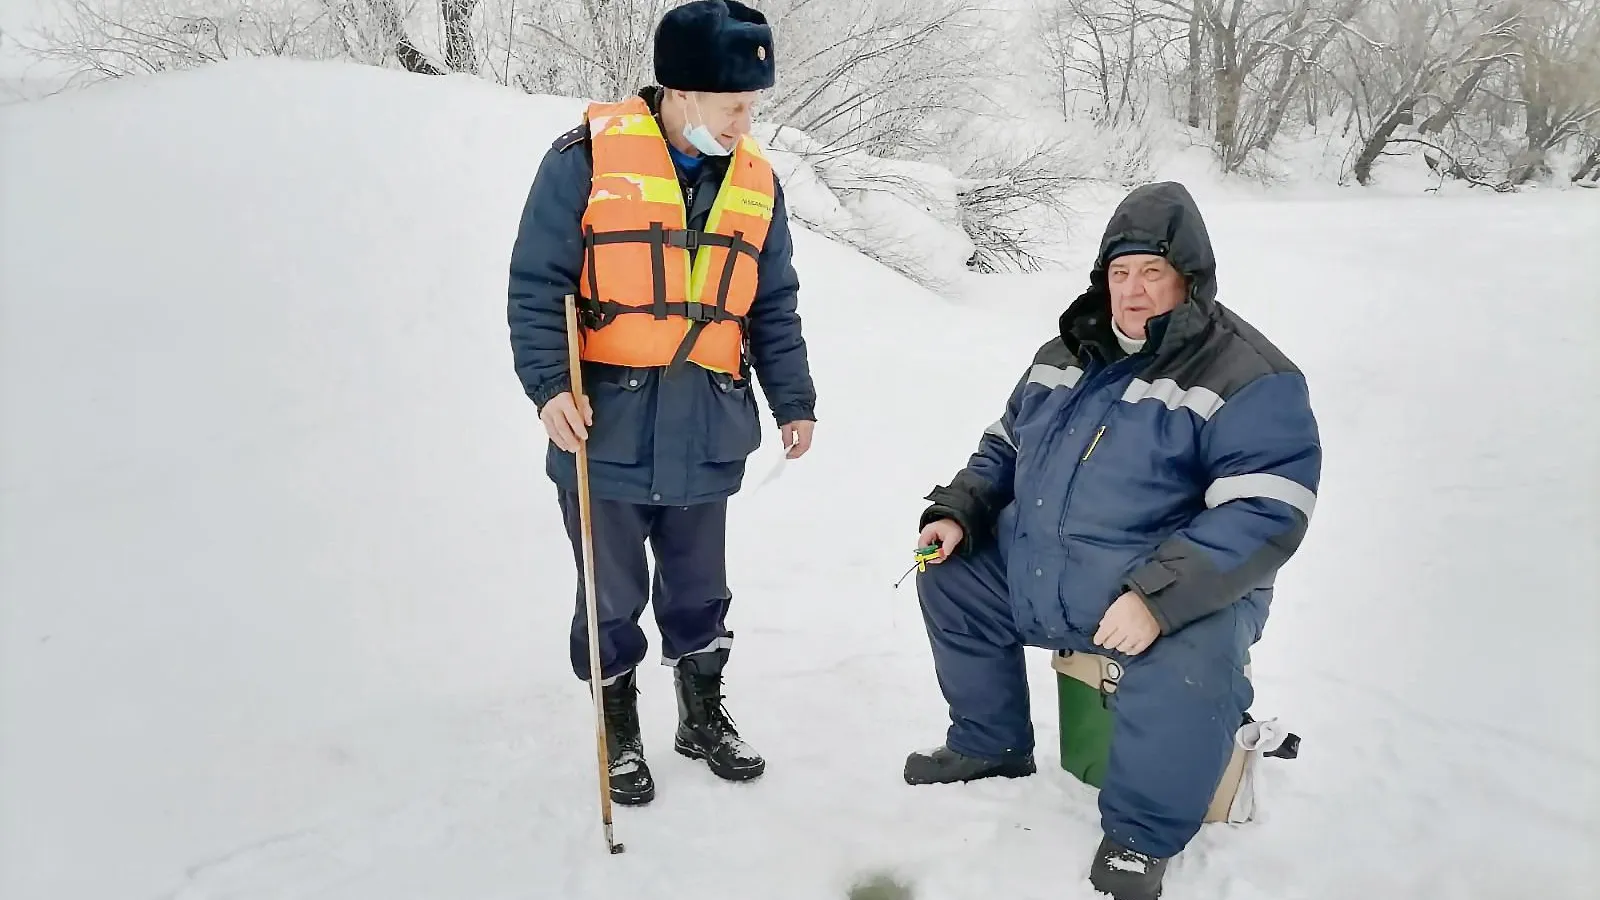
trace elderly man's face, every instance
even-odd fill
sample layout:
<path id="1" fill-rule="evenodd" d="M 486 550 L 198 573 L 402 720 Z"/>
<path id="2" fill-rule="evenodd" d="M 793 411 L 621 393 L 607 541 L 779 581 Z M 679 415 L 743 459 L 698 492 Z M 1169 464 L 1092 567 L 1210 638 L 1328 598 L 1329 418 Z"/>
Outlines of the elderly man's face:
<path id="1" fill-rule="evenodd" d="M 761 98 L 760 92 L 714 93 L 673 91 L 678 100 L 674 118 L 693 126 L 703 124 L 724 149 L 732 150 L 742 136 L 751 131 L 757 106 Z M 668 125 L 677 125 L 669 120 Z"/>
<path id="2" fill-rule="evenodd" d="M 1146 323 L 1150 318 L 1169 312 L 1182 302 L 1186 294 L 1187 286 L 1184 277 L 1162 257 L 1146 254 L 1134 254 L 1117 257 L 1108 268 L 1108 285 L 1111 298 L 1112 314 L 1118 328 L 1129 337 L 1140 340 L 1146 338 Z"/>

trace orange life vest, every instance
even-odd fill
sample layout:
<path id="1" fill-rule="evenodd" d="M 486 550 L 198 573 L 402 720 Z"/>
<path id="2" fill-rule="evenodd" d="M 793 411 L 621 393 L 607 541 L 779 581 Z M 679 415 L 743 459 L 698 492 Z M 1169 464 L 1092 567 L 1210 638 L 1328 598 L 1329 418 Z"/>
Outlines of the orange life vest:
<path id="1" fill-rule="evenodd" d="M 585 254 L 578 285 L 579 307 L 585 312 L 581 359 L 595 362 L 638 367 L 669 366 L 687 360 L 711 371 L 739 374 L 743 357 L 746 316 L 756 297 L 758 261 L 774 213 L 775 191 L 772 167 L 757 143 L 747 135 L 739 141 L 703 230 L 688 230 L 684 198 L 665 138 L 644 100 L 637 97 L 618 103 L 589 105 L 587 115 L 593 158 L 592 186 L 582 223 Z"/>

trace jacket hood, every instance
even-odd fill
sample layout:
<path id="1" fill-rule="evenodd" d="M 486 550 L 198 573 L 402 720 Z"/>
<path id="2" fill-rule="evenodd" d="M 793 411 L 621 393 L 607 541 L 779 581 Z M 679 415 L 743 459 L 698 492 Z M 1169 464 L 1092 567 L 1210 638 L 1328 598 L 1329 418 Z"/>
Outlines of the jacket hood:
<path id="1" fill-rule="evenodd" d="M 1116 358 L 1115 343 L 1110 327 L 1110 304 L 1106 273 L 1108 252 L 1117 244 L 1126 240 L 1154 245 L 1189 281 L 1188 298 L 1170 313 L 1150 319 L 1150 346 L 1176 343 L 1200 331 L 1209 319 L 1217 290 L 1215 257 L 1209 234 L 1198 207 L 1189 191 L 1177 181 L 1143 185 L 1130 192 L 1116 208 L 1104 229 L 1087 288 L 1060 317 L 1061 335 L 1074 350 L 1085 344 L 1098 348 L 1105 359 Z"/>

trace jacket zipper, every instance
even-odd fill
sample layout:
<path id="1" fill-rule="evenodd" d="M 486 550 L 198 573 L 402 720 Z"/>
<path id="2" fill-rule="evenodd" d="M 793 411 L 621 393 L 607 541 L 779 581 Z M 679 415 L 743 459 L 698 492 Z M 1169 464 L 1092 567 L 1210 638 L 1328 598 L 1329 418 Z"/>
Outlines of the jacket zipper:
<path id="1" fill-rule="evenodd" d="M 1081 458 L 1079 466 L 1075 467 L 1067 487 L 1058 524 L 1058 539 L 1070 558 L 1065 528 L 1069 516 L 1071 499 L 1082 471 L 1082 464 L 1088 460 L 1108 427 L 1106 422 L 1120 400 L 1114 398 L 1106 408 L 1097 424 L 1097 431 L 1089 446 Z M 1117 369 L 1118 363 L 1112 363 L 1093 380 L 1097 381 L 1110 375 Z M 1083 389 L 1092 388 L 1091 384 L 1084 384 Z M 1115 377 L 1120 378 L 1120 370 Z"/>
<path id="2" fill-rule="evenodd" d="M 1097 445 L 1101 437 L 1107 429 L 1106 425 L 1102 424 L 1097 431 L 1091 443 L 1081 459 L 1081 461 L 1087 461 Z"/>

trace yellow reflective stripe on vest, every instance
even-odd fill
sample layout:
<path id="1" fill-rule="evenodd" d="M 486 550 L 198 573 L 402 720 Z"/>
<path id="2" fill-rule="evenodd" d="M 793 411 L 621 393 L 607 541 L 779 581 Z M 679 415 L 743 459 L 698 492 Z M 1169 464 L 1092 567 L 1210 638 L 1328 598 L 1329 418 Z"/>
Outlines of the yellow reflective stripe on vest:
<path id="1" fill-rule="evenodd" d="M 692 267 L 689 273 L 689 282 L 686 296 L 693 302 L 708 302 L 707 298 L 703 297 L 710 261 L 708 248 L 701 248 L 696 254 Z"/>
<path id="2" fill-rule="evenodd" d="M 732 207 L 735 212 L 771 220 L 774 210 L 773 199 L 757 191 L 731 184 L 734 172 L 739 160 L 735 158 L 719 191 L 707 220 L 706 231 L 720 234 L 723 213 Z M 690 278 L 688 297 L 695 301 L 710 304 L 715 303 L 715 296 L 704 296 L 710 261 L 710 252 L 708 248 L 701 248 L 695 258 Z M 746 147 L 740 146 L 740 152 L 747 152 Z"/>
<path id="3" fill-rule="evenodd" d="M 594 118 L 590 123 L 591 137 L 603 134 L 618 134 L 661 137 L 661 133 L 656 123 L 654 116 L 646 114 L 618 114 Z"/>
<path id="4" fill-rule="evenodd" d="M 677 179 L 631 173 L 597 173 L 595 177 L 597 189 L 590 198 L 592 202 L 606 200 L 642 200 L 646 202 L 659 203 L 678 206 L 682 205 L 681 189 Z M 637 190 L 637 196 L 631 196 L 608 189 L 604 182 L 608 179 L 623 179 Z"/>
<path id="5" fill-rule="evenodd" d="M 761 218 L 771 221 L 774 211 L 774 203 L 772 198 L 760 192 L 747 188 L 729 185 L 719 195 L 709 226 L 713 231 L 720 225 L 719 214 L 723 208 L 732 207 L 734 212 Z"/>

